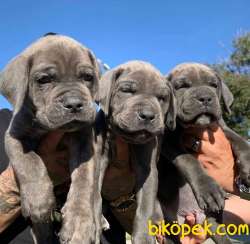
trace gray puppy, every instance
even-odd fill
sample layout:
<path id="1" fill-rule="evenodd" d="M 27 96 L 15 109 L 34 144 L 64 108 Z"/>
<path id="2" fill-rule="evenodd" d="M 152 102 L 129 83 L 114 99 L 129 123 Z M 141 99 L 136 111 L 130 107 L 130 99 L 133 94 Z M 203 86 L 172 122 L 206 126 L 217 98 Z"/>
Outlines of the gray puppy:
<path id="1" fill-rule="evenodd" d="M 231 143 L 232 149 L 235 156 L 241 181 L 247 186 L 249 186 L 250 170 L 250 147 L 245 140 L 228 128 L 223 121 L 220 100 L 223 101 L 226 111 L 230 113 L 230 106 L 233 101 L 233 96 L 225 84 L 215 72 L 207 66 L 196 63 L 188 63 L 179 65 L 170 72 L 167 79 L 172 83 L 177 100 L 177 126 L 176 131 L 165 134 L 163 141 L 162 154 L 160 161 L 160 183 L 159 192 L 160 198 L 166 200 L 166 205 L 173 200 L 174 191 L 169 188 L 179 187 L 179 208 L 174 199 L 176 211 L 180 215 L 185 216 L 185 212 L 196 211 L 199 219 L 205 218 L 204 212 L 218 212 L 224 208 L 224 204 L 225 194 L 221 187 L 209 176 L 205 172 L 196 159 L 186 150 L 182 147 L 182 139 L 183 133 L 190 128 L 205 128 L 210 126 L 216 122 L 223 130 L 227 138 Z M 225 243 L 230 242 L 222 237 L 215 236 L 217 243 Z M 166 166 L 166 160 L 174 163 L 178 171 L 171 166 Z M 193 192 L 199 205 L 191 199 Z M 172 170 L 172 174 L 169 175 L 168 182 L 166 172 Z M 197 150 L 195 143 L 190 149 Z M 185 179 L 180 181 L 179 173 Z M 172 187 L 166 187 L 171 183 Z M 175 179 L 173 175 L 177 175 Z M 184 193 L 187 197 L 183 197 Z M 185 184 L 186 181 L 189 185 Z"/>
<path id="2" fill-rule="evenodd" d="M 48 174 L 45 164 L 36 152 L 37 147 L 42 137 L 50 131 L 59 130 L 68 133 L 71 155 L 70 165 L 71 177 L 71 184 L 66 203 L 62 209 L 63 217 L 63 223 L 60 235 L 61 243 L 93 243 L 95 236 L 95 226 L 93 204 L 93 192 L 96 191 L 94 179 L 95 161 L 94 151 L 95 151 L 93 124 L 96 116 L 96 111 L 93 103 L 98 89 L 99 68 L 96 59 L 90 50 L 86 48 L 76 41 L 68 37 L 59 35 L 49 35 L 39 39 L 11 61 L 3 71 L 0 83 L 0 91 L 14 106 L 13 116 L 5 137 L 5 145 L 7 154 L 12 165 L 20 187 L 22 214 L 32 220 L 34 233 L 38 243 L 50 243 L 51 239 L 49 233 L 39 232 L 49 227 L 51 213 L 55 205 L 55 200 L 52 182 Z"/>
<path id="3" fill-rule="evenodd" d="M 100 182 L 99 186 L 102 190 L 103 197 L 108 201 L 112 211 L 126 230 L 132 233 L 132 243 L 155 243 L 154 237 L 148 235 L 148 230 L 147 226 L 148 220 L 153 218 L 156 200 L 158 180 L 158 175 L 156 165 L 158 158 L 160 146 L 160 139 L 166 123 L 169 128 L 173 130 L 175 127 L 175 104 L 173 94 L 171 88 L 158 70 L 148 63 L 140 61 L 131 61 L 113 69 L 105 74 L 100 81 L 100 102 L 105 112 L 107 129 L 106 134 L 102 137 L 103 141 L 99 141 L 99 156 L 101 157 Z M 102 179 L 107 166 L 106 172 L 102 187 Z M 165 114 L 167 114 L 165 122 Z"/>

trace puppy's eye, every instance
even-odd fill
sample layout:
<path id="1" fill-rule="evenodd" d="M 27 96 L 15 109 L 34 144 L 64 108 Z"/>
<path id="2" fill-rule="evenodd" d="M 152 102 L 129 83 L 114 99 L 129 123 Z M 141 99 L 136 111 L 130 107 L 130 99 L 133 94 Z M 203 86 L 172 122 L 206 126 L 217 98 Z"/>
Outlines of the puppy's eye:
<path id="1" fill-rule="evenodd" d="M 83 73 L 79 75 L 79 79 L 81 79 L 85 81 L 92 82 L 94 79 L 94 75 L 89 73 Z"/>
<path id="2" fill-rule="evenodd" d="M 166 96 L 161 95 L 160 94 L 157 98 L 159 102 L 165 102 L 166 100 Z"/>
<path id="3" fill-rule="evenodd" d="M 125 87 L 121 87 L 120 90 L 121 91 L 124 93 L 129 93 L 133 94 L 137 91 L 136 90 L 134 87 L 127 86 L 123 86 Z"/>
<path id="4" fill-rule="evenodd" d="M 84 80 L 87 81 L 93 81 L 94 80 L 94 76 L 91 74 L 85 74 L 84 76 Z"/>
<path id="5" fill-rule="evenodd" d="M 52 82 L 53 78 L 54 77 L 48 74 L 42 74 L 44 75 L 40 75 L 40 76 L 36 78 L 36 81 L 40 84 L 44 84 Z"/>
<path id="6" fill-rule="evenodd" d="M 181 89 L 184 88 L 190 88 L 191 86 L 191 85 L 187 83 L 182 83 L 184 84 L 176 84 L 175 86 L 175 90 Z"/>
<path id="7" fill-rule="evenodd" d="M 216 83 L 212 83 L 209 85 L 215 88 L 218 88 L 218 84 Z"/>

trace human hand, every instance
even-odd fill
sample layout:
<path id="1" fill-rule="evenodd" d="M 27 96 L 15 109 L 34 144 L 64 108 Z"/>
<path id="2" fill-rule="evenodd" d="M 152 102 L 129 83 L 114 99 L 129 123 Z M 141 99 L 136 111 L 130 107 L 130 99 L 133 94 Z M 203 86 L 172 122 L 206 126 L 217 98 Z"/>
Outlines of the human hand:
<path id="1" fill-rule="evenodd" d="M 213 126 L 208 128 L 203 129 L 191 128 L 183 135 L 183 146 L 191 151 L 194 140 L 198 140 L 200 145 L 197 151 L 192 153 L 200 162 L 207 173 L 209 175 L 221 186 L 228 192 L 235 192 L 235 186 L 234 182 L 235 174 L 234 165 L 235 167 L 234 158 L 230 143 L 226 137 L 222 129 L 218 126 Z"/>
<path id="2" fill-rule="evenodd" d="M 203 243 L 206 239 L 207 238 L 205 232 L 204 234 L 204 229 L 201 227 L 200 227 L 196 229 L 196 233 L 199 233 L 199 235 L 195 235 L 191 233 L 190 235 L 186 236 L 180 240 L 181 244 L 198 244 Z M 185 224 L 187 224 L 192 228 L 196 223 L 196 219 L 194 215 L 192 214 L 188 215 L 187 215 L 185 220 Z"/>

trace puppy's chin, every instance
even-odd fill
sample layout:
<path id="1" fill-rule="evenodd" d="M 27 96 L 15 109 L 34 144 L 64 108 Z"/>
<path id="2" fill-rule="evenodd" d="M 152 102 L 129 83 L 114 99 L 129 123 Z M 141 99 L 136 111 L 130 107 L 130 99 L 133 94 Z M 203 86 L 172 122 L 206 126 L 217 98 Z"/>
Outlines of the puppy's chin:
<path id="1" fill-rule="evenodd" d="M 212 114 L 208 114 L 204 113 L 197 116 L 195 118 L 190 121 L 184 121 L 186 122 L 180 121 L 181 126 L 185 128 L 191 127 L 202 128 L 207 128 L 213 125 L 213 124 L 218 122 L 219 118 L 216 116 Z"/>
<path id="2" fill-rule="evenodd" d="M 59 129 L 64 131 L 67 132 L 72 132 L 81 130 L 81 129 L 89 127 L 93 125 L 94 121 L 90 120 L 92 121 L 85 121 L 73 120 L 68 123 L 61 126 L 60 127 Z"/>
<path id="3" fill-rule="evenodd" d="M 155 136 L 155 135 L 146 131 L 145 131 L 127 132 L 119 128 L 115 128 L 114 131 L 116 135 L 122 137 L 125 142 L 132 144 L 144 144 L 152 140 Z"/>
<path id="4" fill-rule="evenodd" d="M 66 132 L 70 132 L 79 130 L 88 127 L 92 126 L 95 122 L 96 112 L 93 110 L 86 114 L 74 114 L 70 115 L 70 114 L 66 115 L 62 115 L 58 114 L 58 116 L 54 114 L 52 117 L 51 114 L 49 114 L 37 113 L 35 120 L 34 118 L 34 123 L 39 127 L 45 130 L 51 131 L 54 130 L 62 130 Z"/>
<path id="5" fill-rule="evenodd" d="M 214 117 L 209 115 L 203 114 L 199 116 L 198 117 L 195 121 L 194 124 L 195 125 L 198 127 L 207 127 L 214 121 Z"/>
<path id="6" fill-rule="evenodd" d="M 113 124 L 112 122 L 111 128 L 112 126 L 112 131 L 118 136 L 122 137 L 124 140 L 125 141 L 132 144 L 144 144 L 148 142 L 154 138 L 156 136 L 164 133 L 164 127 L 158 129 L 150 130 L 146 128 L 134 128 L 130 127 L 130 128 L 122 126 L 122 125 L 114 123 L 116 124 Z"/>

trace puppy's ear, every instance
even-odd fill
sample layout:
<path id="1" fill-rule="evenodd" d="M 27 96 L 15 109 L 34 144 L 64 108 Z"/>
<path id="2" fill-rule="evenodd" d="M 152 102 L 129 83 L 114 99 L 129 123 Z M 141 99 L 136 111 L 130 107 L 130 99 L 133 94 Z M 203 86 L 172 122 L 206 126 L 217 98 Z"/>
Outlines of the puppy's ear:
<path id="1" fill-rule="evenodd" d="M 88 49 L 88 55 L 93 66 L 95 70 L 95 75 L 97 79 L 97 83 L 95 89 L 94 99 L 97 100 L 99 95 L 98 94 L 99 81 L 101 76 L 101 73 L 100 68 L 98 62 L 95 56 L 92 51 Z"/>
<path id="2" fill-rule="evenodd" d="M 95 69 L 96 73 L 98 79 L 100 79 L 101 75 L 101 73 L 99 65 L 97 60 L 94 54 L 91 50 L 88 49 L 88 54 L 91 62 Z"/>
<path id="3" fill-rule="evenodd" d="M 118 69 L 107 71 L 102 77 L 100 81 L 99 92 L 99 99 L 100 105 L 104 112 L 106 117 L 108 117 L 110 112 L 110 104 L 113 90 L 116 80 L 120 77 L 124 70 L 122 68 L 118 68 Z"/>
<path id="4" fill-rule="evenodd" d="M 226 112 L 230 114 L 231 113 L 231 109 L 230 108 L 234 100 L 233 94 L 232 93 L 226 84 L 220 77 L 217 73 L 216 75 L 220 82 L 221 86 L 221 94 L 223 102 Z"/>
<path id="5" fill-rule="evenodd" d="M 19 55 L 11 61 L 10 62 L 5 68 L 1 74 L 0 79 L 0 91 L 2 95 L 6 97 L 9 102 L 14 106 L 15 111 L 19 109 L 22 105 L 27 91 L 28 83 L 28 58 L 23 56 L 24 55 Z"/>
<path id="6" fill-rule="evenodd" d="M 231 113 L 231 109 L 230 108 L 234 100 L 233 94 L 231 92 L 225 83 L 222 80 L 222 96 L 225 108 L 228 113 Z"/>
<path id="7" fill-rule="evenodd" d="M 167 79 L 167 85 L 169 89 L 170 93 L 169 106 L 166 116 L 165 121 L 167 128 L 172 131 L 175 130 L 176 126 L 177 107 L 176 100 L 173 89 L 171 84 Z"/>

